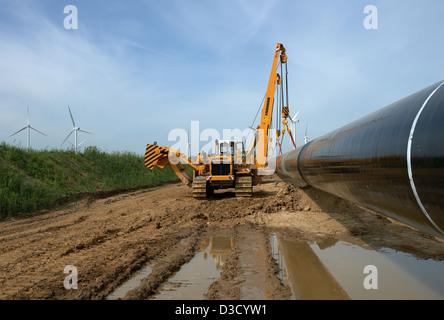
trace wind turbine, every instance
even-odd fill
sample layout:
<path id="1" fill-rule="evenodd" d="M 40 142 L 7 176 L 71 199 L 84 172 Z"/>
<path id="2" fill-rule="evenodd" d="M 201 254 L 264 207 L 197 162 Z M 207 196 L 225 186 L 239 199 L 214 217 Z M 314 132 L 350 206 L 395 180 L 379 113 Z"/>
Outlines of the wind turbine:
<path id="1" fill-rule="evenodd" d="M 292 129 L 291 129 L 293 133 L 293 137 L 296 145 L 297 142 L 296 139 L 296 123 L 300 122 L 299 121 L 299 119 L 297 119 L 298 113 L 299 115 L 300 110 L 298 110 L 298 111 L 293 118 L 290 118 L 290 120 L 292 123 Z M 290 146 L 292 146 L 292 143 L 290 138 L 289 141 Z"/>
<path id="2" fill-rule="evenodd" d="M 75 153 L 77 153 L 77 150 L 80 145 L 87 140 L 82 141 L 80 144 L 77 144 L 77 138 L 78 132 L 83 132 L 88 134 L 92 134 L 92 133 L 82 130 L 78 127 L 76 126 L 70 109 L 68 105 L 68 107 L 69 111 L 73 126 L 73 128 L 69 134 L 62 143 L 61 145 L 68 139 L 73 132 L 74 132 L 75 137 L 74 144 Z"/>
<path id="3" fill-rule="evenodd" d="M 305 144 L 307 144 L 308 140 L 309 142 L 310 137 L 307 136 L 307 133 L 308 123 L 307 121 L 306 127 L 304 139 Z"/>
<path id="4" fill-rule="evenodd" d="M 27 122 L 27 126 L 21 129 L 10 136 L 11 137 L 20 132 L 26 129 L 28 129 L 27 136 L 27 150 L 31 149 L 30 148 L 30 131 L 31 129 L 45 136 L 47 135 L 30 126 L 29 112 L 29 108 L 28 106 Z"/>

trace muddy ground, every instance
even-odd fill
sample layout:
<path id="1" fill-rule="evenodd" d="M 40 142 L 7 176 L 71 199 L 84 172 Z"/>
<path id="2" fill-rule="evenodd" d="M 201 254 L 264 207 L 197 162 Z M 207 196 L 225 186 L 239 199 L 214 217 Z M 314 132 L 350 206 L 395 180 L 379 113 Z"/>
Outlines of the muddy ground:
<path id="1" fill-rule="evenodd" d="M 277 177 L 270 177 L 262 184 L 255 187 L 255 195 L 251 198 L 236 198 L 231 191 L 217 192 L 212 200 L 194 200 L 188 187 L 178 184 L 120 194 L 105 198 L 92 196 L 69 203 L 55 210 L 45 211 L 26 217 L 11 219 L 0 223 L 0 299 L 106 299 L 115 289 L 148 263 L 153 267 L 152 272 L 142 281 L 140 286 L 127 292 L 123 299 L 150 299 L 168 279 L 194 256 L 205 239 L 221 236 L 233 239 L 233 247 L 223 264 L 221 276 L 209 286 L 204 299 L 290 299 L 291 293 L 288 287 L 283 285 L 278 275 L 279 267 L 271 255 L 269 247 L 270 236 L 275 233 L 290 241 L 315 241 L 319 244 L 330 245 L 338 241 L 375 248 L 389 248 L 411 254 L 423 259 L 444 260 L 444 243 L 436 238 L 353 204 L 312 188 L 301 189 L 282 182 Z M 76 266 L 78 274 L 78 289 L 68 291 L 64 286 L 64 268 L 70 265 Z"/>

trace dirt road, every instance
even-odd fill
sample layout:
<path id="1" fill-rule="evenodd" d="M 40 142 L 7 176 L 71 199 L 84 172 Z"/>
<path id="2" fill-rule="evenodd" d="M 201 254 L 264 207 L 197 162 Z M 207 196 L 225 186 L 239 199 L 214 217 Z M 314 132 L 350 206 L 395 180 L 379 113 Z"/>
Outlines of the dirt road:
<path id="1" fill-rule="evenodd" d="M 214 247 L 217 236 L 232 239 L 229 253 L 225 255 L 220 276 L 211 283 L 204 295 L 204 299 L 291 299 L 291 292 L 279 277 L 280 270 L 270 251 L 270 238 L 274 233 L 289 241 L 315 241 L 320 244 L 340 241 L 377 248 L 389 248 L 427 259 L 444 260 L 444 243 L 437 239 L 355 205 L 312 188 L 300 189 L 284 183 L 271 176 L 265 183 L 255 188 L 255 195 L 251 198 L 236 198 L 232 192 L 216 193 L 212 200 L 197 200 L 192 198 L 190 189 L 180 184 L 126 193 L 104 198 L 90 197 L 73 202 L 55 210 L 41 212 L 30 217 L 12 219 L 0 223 L 0 299 L 105 299 L 137 271 L 148 264 L 153 268 L 150 273 L 138 286 L 125 293 L 123 299 L 151 299 L 169 278 L 201 251 L 204 242 L 212 239 Z M 65 266 L 76 266 L 78 283 L 77 290 L 67 290 L 63 283 L 68 274 L 64 272 Z"/>

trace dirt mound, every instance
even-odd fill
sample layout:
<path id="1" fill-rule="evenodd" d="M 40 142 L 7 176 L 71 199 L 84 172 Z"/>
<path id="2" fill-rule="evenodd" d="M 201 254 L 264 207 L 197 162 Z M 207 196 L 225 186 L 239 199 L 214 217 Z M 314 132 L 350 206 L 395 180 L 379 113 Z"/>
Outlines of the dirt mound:
<path id="1" fill-rule="evenodd" d="M 313 201 L 307 197 L 303 190 L 291 184 L 285 183 L 277 183 L 275 186 L 277 191 L 274 197 L 268 197 L 259 203 L 253 205 L 250 209 L 250 214 L 261 213 L 275 213 L 288 210 L 293 211 L 319 211 L 320 209 L 318 205 Z"/>

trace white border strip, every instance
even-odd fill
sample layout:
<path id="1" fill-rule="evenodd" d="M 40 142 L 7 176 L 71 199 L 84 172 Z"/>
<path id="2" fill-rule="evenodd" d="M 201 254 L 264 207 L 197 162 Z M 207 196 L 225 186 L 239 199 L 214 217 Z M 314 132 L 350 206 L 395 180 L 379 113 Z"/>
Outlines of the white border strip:
<path id="1" fill-rule="evenodd" d="M 407 148 L 407 162 L 408 174 L 410 182 L 411 187 L 418 204 L 424 214 L 436 229 L 443 234 L 444 234 L 443 230 L 438 227 L 432 219 L 423 205 L 421 201 L 417 192 L 413 178 L 411 164 L 411 154 L 412 142 L 415 129 L 419 118 L 423 110 L 426 106 L 429 101 L 439 88 L 444 85 L 443 81 L 429 96 L 425 101 L 415 118 L 412 125 L 410 132 Z"/>

